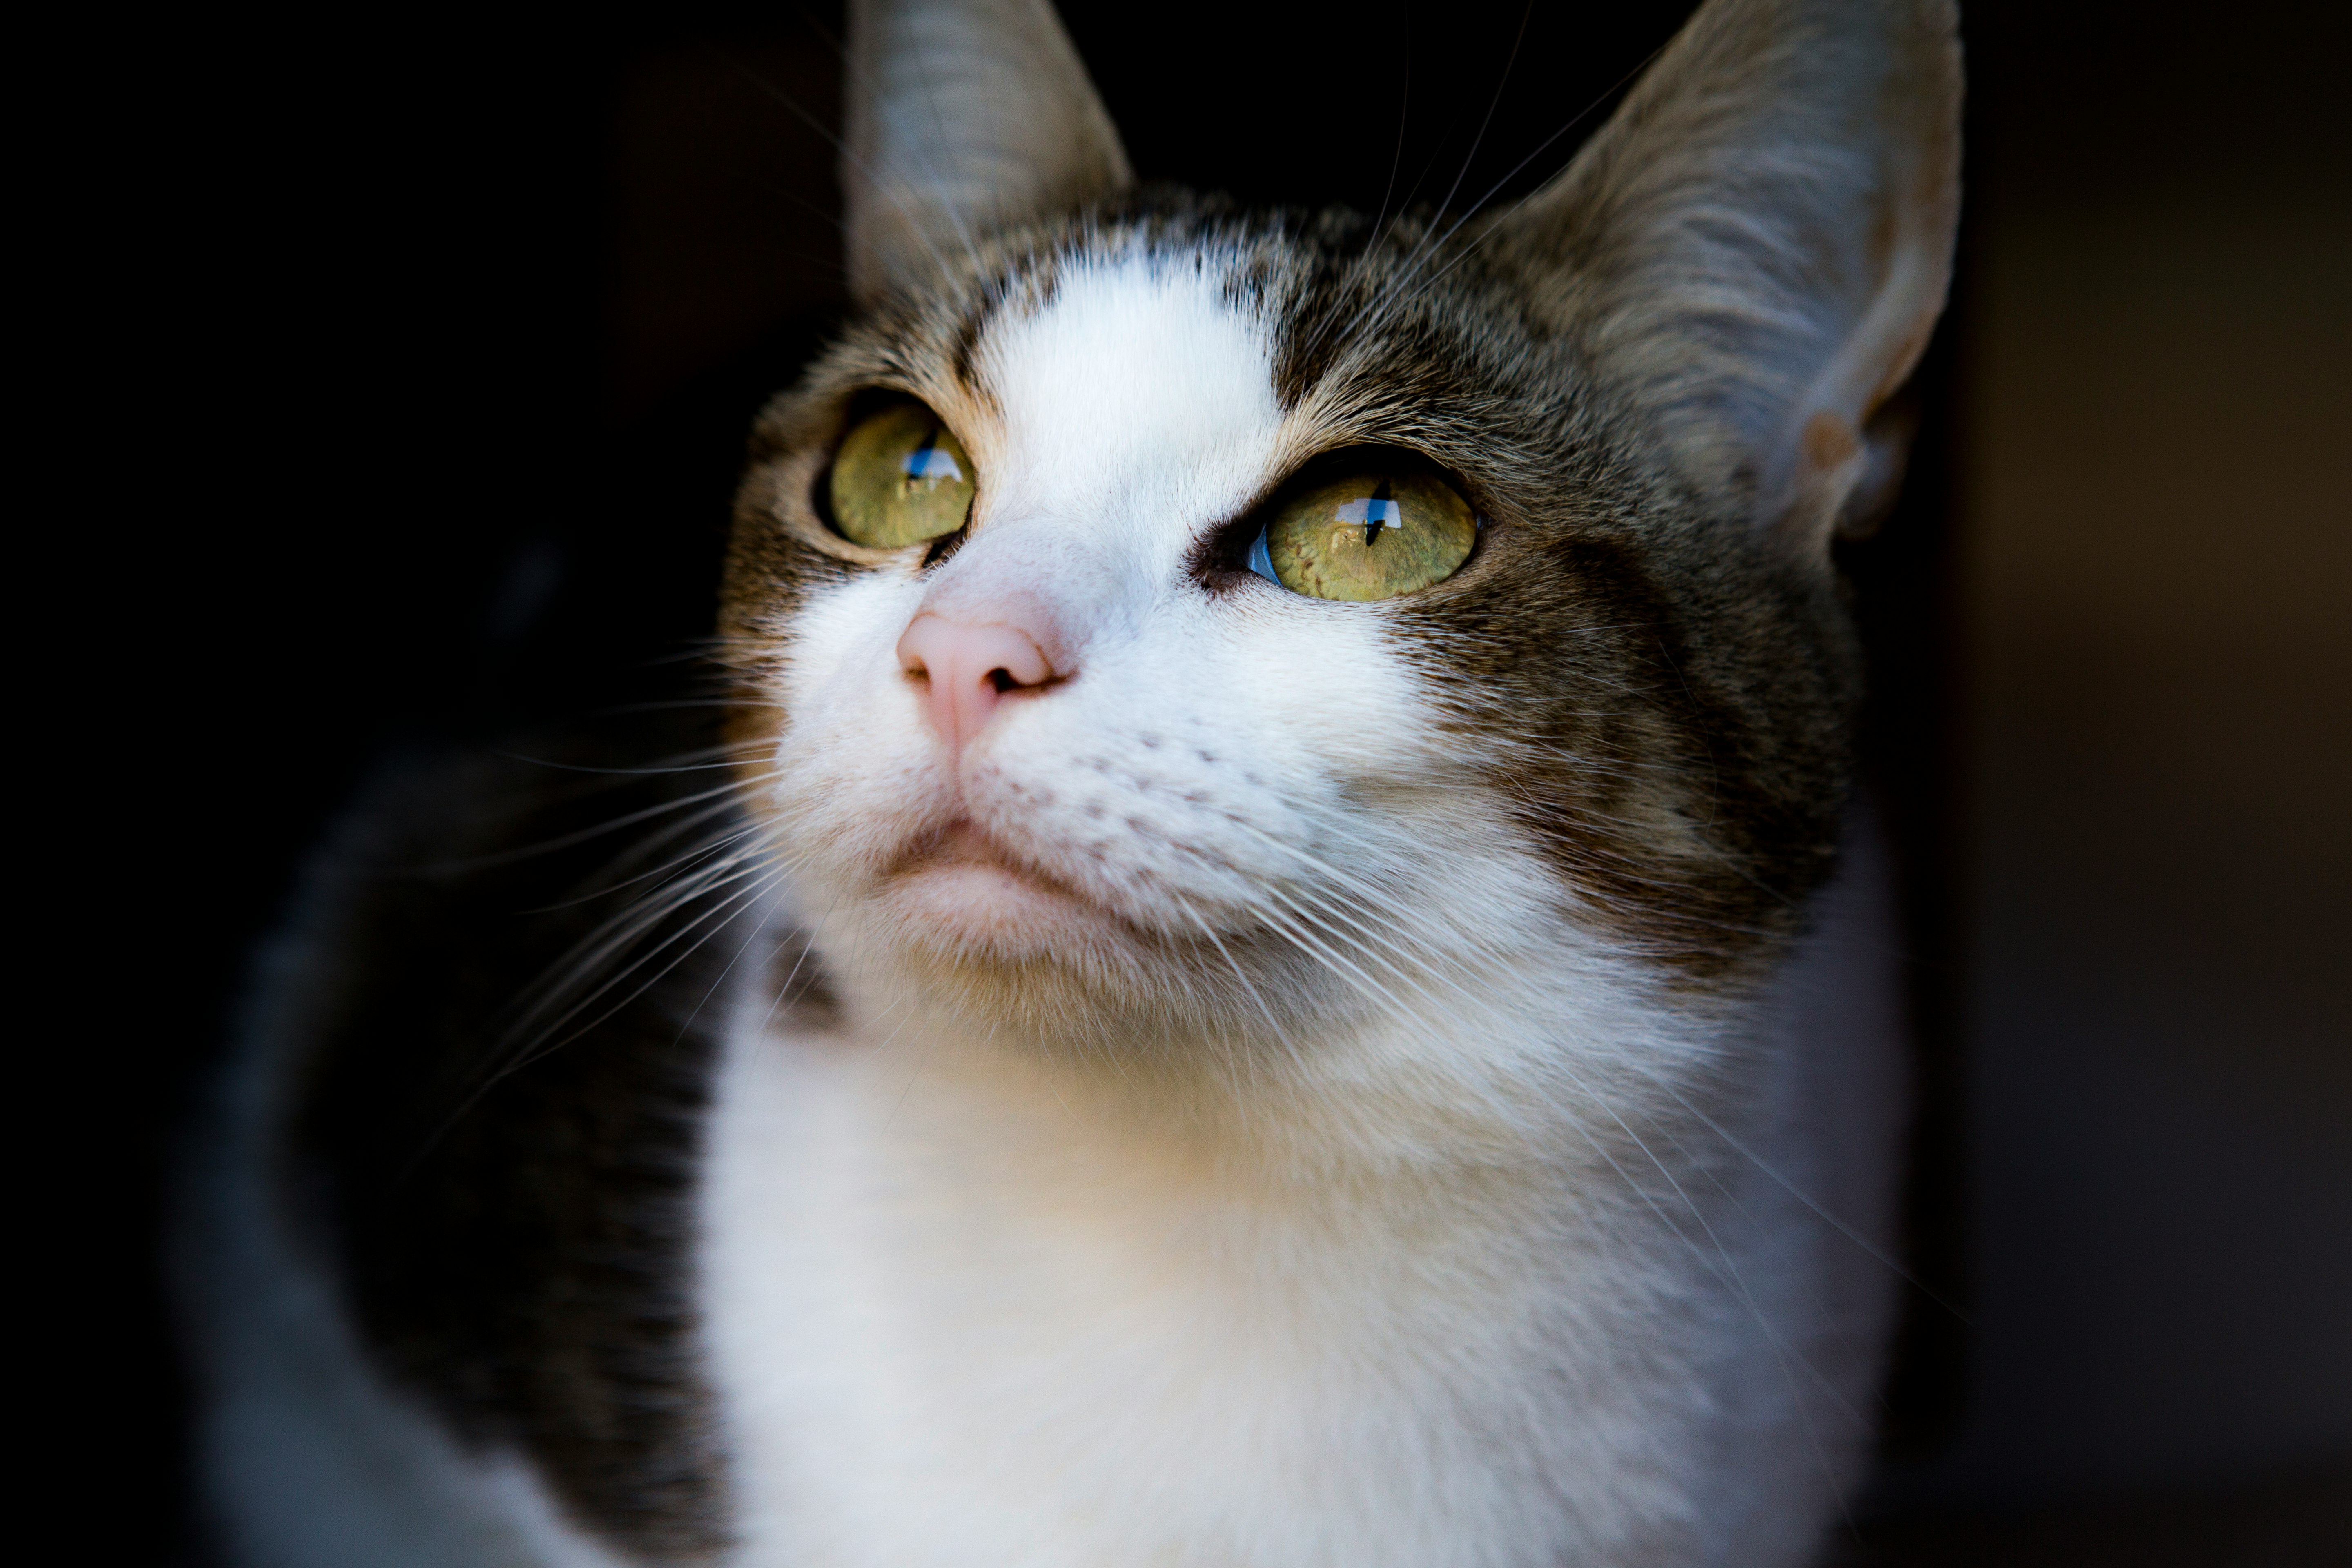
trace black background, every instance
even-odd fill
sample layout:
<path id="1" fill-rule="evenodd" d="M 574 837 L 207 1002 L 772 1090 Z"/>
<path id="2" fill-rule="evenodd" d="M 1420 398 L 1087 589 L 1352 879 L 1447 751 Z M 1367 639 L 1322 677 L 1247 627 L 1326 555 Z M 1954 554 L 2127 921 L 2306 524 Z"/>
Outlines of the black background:
<path id="1" fill-rule="evenodd" d="M 704 630 L 743 426 L 842 310 L 833 171 L 838 13 L 689 4 L 558 17 L 371 11 L 287 20 L 103 18 L 22 49 L 30 281 L 22 286 L 26 472 L 18 522 L 29 776 L 42 787 L 37 963 L 21 977 L 36 1081 L 31 1277 L 57 1286 L 61 1332 L 33 1342 L 36 1376 L 60 1378 L 53 1457 L 66 1465 L 91 1560 L 156 1561 L 182 1550 L 183 1402 L 154 1262 L 173 1137 L 300 855 L 385 750 L 576 710 Z M 2227 1025 L 2213 1049 L 2235 1061 L 2263 1037 L 2315 1040 L 2276 1080 L 2336 1152 L 2294 1179 L 2226 1157 L 2200 1192 L 2216 1224 L 2153 1230 L 2099 1265 L 2116 1279 L 2169 1247 L 2196 1287 L 2067 1305 L 2093 1236 L 2036 1239 L 2011 1217 L 2064 1185 L 2124 1181 L 2157 1134 L 2135 1123 L 2082 1128 L 2077 1163 L 2039 1167 L 2003 1143 L 2000 968 L 2001 845 L 2075 837 L 2060 763 L 2101 755 L 2098 735 L 2003 752 L 2041 721 L 2007 697 L 1973 541 L 2008 469 L 1989 466 L 2009 377 L 2010 255 L 2087 256 L 2081 235 L 2185 232 L 2225 259 L 2182 286 L 2219 320 L 2257 305 L 2264 249 L 2339 258 L 2348 168 L 2342 24 L 2279 0 L 2203 7 L 2004 1 L 1970 5 L 1969 216 L 1953 312 L 1919 379 L 1926 421 L 1908 498 L 1885 533 L 1851 555 L 1877 668 L 1871 752 L 1904 843 L 1927 1103 L 1912 1205 L 1914 1266 L 1970 1317 L 1915 1301 L 1889 1409 L 1887 1461 L 1851 1548 L 1867 1562 L 2322 1563 L 2352 1550 L 2352 1312 L 2347 1024 L 2341 828 L 2315 825 L 2302 864 L 2231 888 L 2259 931 L 2222 931 L 2231 908 L 2191 899 L 2170 927 L 2186 959 L 2135 949 L 2115 972 L 2126 990 L 2184 962 Z M 1140 172 L 1265 202 L 1507 201 L 1554 171 L 1685 9 L 1678 5 L 1215 4 L 1063 7 Z M 2317 623 L 2292 657 L 2252 668 L 2284 718 L 2231 741 L 2256 782 L 2189 812 L 2293 816 L 2317 770 L 2345 781 L 2343 637 Z M 2340 373 L 2282 388 L 2256 363 L 2231 409 L 2319 435 L 2284 458 L 2333 482 L 2352 405 Z M 2258 528 L 2217 516 L 2203 569 L 2219 581 L 2328 578 L 2319 620 L 2342 616 L 2341 548 L 2296 563 Z M 2080 1409 L 2105 1384 L 2068 1381 L 2053 1324 L 2090 1315 L 2152 1395 L 2105 1426 Z M 2311 539 L 2352 533 L 2342 490 L 2314 481 Z M 2159 802 L 2174 785 L 2161 760 L 2098 775 Z M 2219 1348 L 2237 1405 L 2206 1398 L 2187 1363 Z M 2024 756 L 2023 827 L 1998 811 L 2002 756 Z M 2204 371 L 2156 355 L 2185 400 L 2215 395 Z M 2266 1268 L 2259 1310 L 2232 1291 L 2241 1253 Z M 2254 461 L 2223 445 L 2167 454 L 2190 466 Z M 2196 1267 L 2218 1225 L 2239 1250 Z M 2341 307 L 2307 327 L 2340 343 Z M 2064 1457 L 2032 1433 L 2076 1432 Z"/>

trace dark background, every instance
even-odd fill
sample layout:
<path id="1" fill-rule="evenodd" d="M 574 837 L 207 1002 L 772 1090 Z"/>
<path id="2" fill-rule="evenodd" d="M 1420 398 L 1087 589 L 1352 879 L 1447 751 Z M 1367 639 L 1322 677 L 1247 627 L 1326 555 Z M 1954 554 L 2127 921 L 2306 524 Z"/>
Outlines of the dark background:
<path id="1" fill-rule="evenodd" d="M 1846 1544 L 1857 1563 L 2336 1563 L 2352 1555 L 2352 140 L 2336 7 L 1990 1 L 1966 7 L 1971 81 L 1968 209 L 1954 308 L 1919 379 L 1924 434 L 1903 509 L 1850 559 L 1877 668 L 1870 758 L 1904 842 L 1926 1100 L 1911 1206 L 1913 1267 L 1958 1312 L 1916 1296 L 1888 1407 L 1885 1461 Z M 60 481 L 20 501 L 29 708 L 42 718 L 30 773 L 64 808 L 45 936 L 63 936 L 38 1059 L 62 1068 L 45 1188 L 33 1215 L 67 1332 L 36 1374 L 66 1374 L 55 1454 L 108 1500 L 79 1512 L 90 1560 L 161 1561 L 183 1539 L 182 1397 L 156 1279 L 157 1223 L 175 1129 L 302 852 L 385 749 L 577 711 L 704 630 L 743 427 L 842 309 L 833 163 L 838 13 L 688 3 L 559 18 L 374 11 L 287 21 L 103 19 L 20 53 L 25 100 L 52 100 L 18 147 L 48 264 L 19 289 L 24 327 L 59 352 L 26 374 L 29 457 Z M 1063 9 L 1141 172 L 1265 202 L 1507 201 L 1555 170 L 1686 5 L 1231 2 L 1145 8 L 1070 1 Z"/>

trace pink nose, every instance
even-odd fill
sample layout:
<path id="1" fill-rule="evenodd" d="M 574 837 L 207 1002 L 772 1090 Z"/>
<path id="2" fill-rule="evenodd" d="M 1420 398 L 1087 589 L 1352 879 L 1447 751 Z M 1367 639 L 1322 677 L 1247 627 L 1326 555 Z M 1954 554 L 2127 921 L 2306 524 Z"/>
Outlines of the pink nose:
<path id="1" fill-rule="evenodd" d="M 926 688 L 929 720 L 952 755 L 984 728 L 1000 700 L 1009 692 L 1043 687 L 1056 674 L 1034 639 L 1019 628 L 1004 624 L 970 625 L 927 612 L 917 616 L 898 642 L 897 652 L 902 669 Z"/>

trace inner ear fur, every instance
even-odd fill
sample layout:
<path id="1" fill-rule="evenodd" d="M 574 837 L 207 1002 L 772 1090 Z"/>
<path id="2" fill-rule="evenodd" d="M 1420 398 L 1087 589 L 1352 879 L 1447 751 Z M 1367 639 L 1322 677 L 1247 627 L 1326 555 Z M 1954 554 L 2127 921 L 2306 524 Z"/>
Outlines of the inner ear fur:
<path id="1" fill-rule="evenodd" d="M 848 21 L 846 132 L 842 168 L 849 277 L 855 296 L 867 303 L 966 254 L 978 237 L 1001 225 L 1083 205 L 1132 184 L 1132 173 L 1111 121 L 1048 0 L 851 0 Z"/>
<path id="2" fill-rule="evenodd" d="M 1541 311 L 1577 339 L 1664 437 L 1687 475 L 1718 504 L 1805 552 L 1822 551 L 1857 490 L 1898 464 L 1905 421 L 1874 417 L 1918 362 L 1947 294 L 1958 206 L 1962 70 L 1957 10 L 1951 0 L 1707 0 L 1561 176 L 1488 231 L 1493 253 L 1528 279 Z"/>

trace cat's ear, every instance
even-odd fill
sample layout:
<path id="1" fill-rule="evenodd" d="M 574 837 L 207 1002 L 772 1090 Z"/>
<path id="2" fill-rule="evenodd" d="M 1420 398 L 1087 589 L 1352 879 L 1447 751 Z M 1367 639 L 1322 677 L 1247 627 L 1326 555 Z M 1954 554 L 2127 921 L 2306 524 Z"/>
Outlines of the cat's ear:
<path id="1" fill-rule="evenodd" d="M 849 12 L 845 135 L 843 164 L 849 276 L 854 294 L 866 301 L 968 251 L 974 238 L 994 226 L 1085 203 L 1130 184 L 1133 177 L 1115 130 L 1049 0 L 852 0 Z"/>
<path id="2" fill-rule="evenodd" d="M 1602 373 L 1626 390 L 1675 448 L 1688 473 L 1718 500 L 1805 551 L 1823 550 L 1841 519 L 1899 454 L 1899 433 L 1873 418 L 1914 368 L 1945 300 L 1958 216 L 1962 66 L 1952 0 L 1707 0 L 1564 174 L 1490 232 L 1494 250 L 1533 282 L 1546 313 L 1588 345 Z"/>

